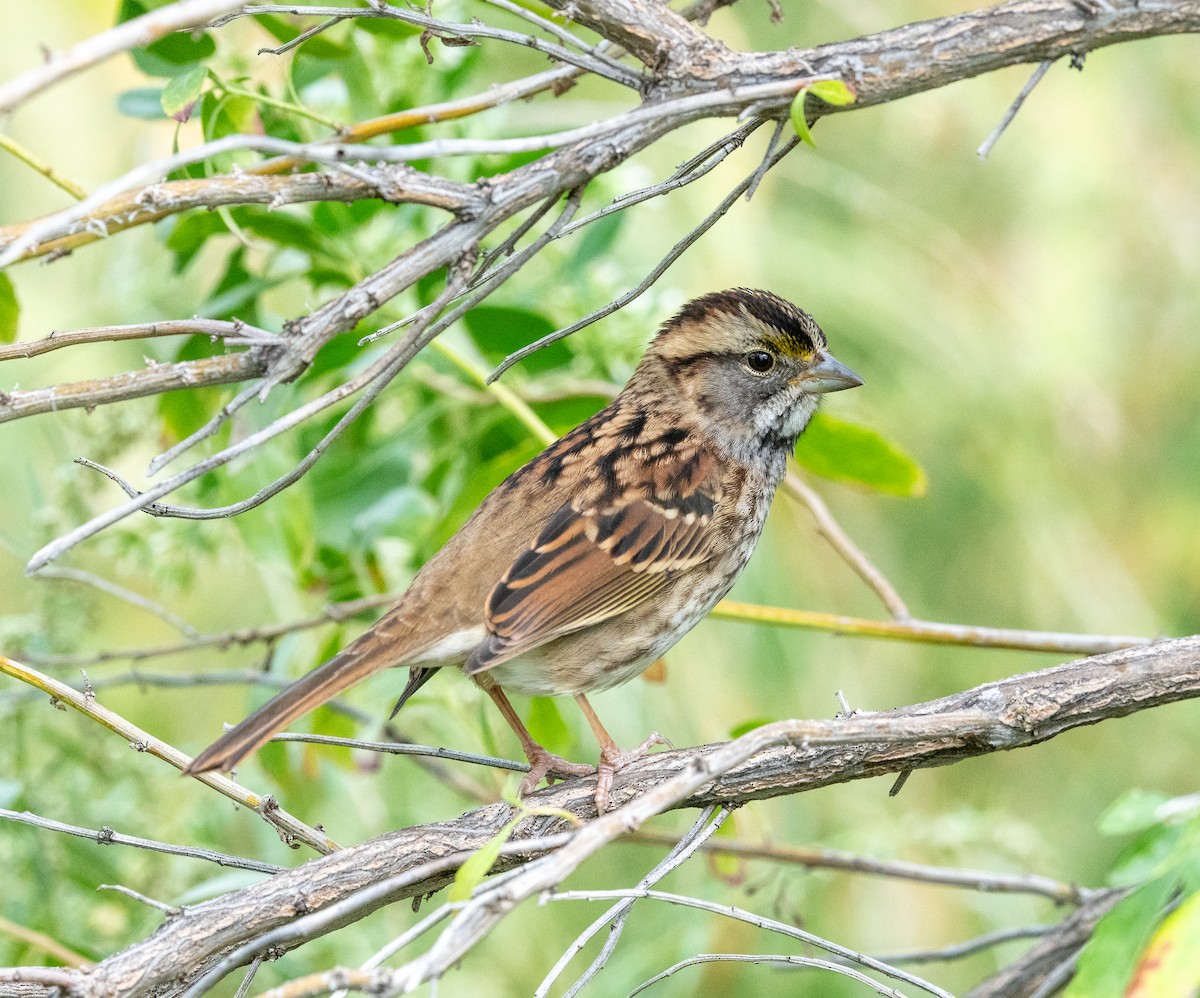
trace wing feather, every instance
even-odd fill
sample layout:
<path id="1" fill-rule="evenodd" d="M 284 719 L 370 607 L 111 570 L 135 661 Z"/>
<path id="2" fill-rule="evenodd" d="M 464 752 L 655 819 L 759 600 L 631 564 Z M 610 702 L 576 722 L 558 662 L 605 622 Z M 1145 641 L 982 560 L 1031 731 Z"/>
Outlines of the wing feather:
<path id="1" fill-rule="evenodd" d="M 567 502 L 553 515 L 535 541 L 518 556 L 488 598 L 484 622 L 489 634 L 467 661 L 466 672 L 476 673 L 500 664 L 550 640 L 627 612 L 671 584 L 680 574 L 706 562 L 715 553 L 711 525 L 716 500 L 709 490 L 696 489 L 676 503 L 658 498 L 637 498 L 600 509 L 579 509 Z"/>

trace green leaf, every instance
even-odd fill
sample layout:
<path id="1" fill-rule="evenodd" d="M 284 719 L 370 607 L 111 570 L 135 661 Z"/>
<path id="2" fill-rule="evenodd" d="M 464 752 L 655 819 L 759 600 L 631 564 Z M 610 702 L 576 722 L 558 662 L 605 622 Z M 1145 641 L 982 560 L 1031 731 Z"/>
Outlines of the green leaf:
<path id="1" fill-rule="evenodd" d="M 207 78 L 207 69 L 201 65 L 193 68 L 182 74 L 171 79 L 161 93 L 161 106 L 164 113 L 180 122 L 186 122 L 191 116 L 195 103 L 200 97 Z"/>
<path id="2" fill-rule="evenodd" d="M 117 100 L 117 108 L 119 113 L 127 117 L 148 120 L 160 120 L 166 118 L 162 106 L 162 88 L 154 87 L 141 87 L 128 90 L 118 95 Z"/>
<path id="3" fill-rule="evenodd" d="M 465 325 L 471 337 L 490 363 L 495 364 L 513 352 L 555 331 L 557 327 L 543 316 L 533 311 L 503 306 L 481 306 L 470 311 L 465 318 Z M 565 365 L 571 361 L 571 351 L 561 340 L 550 344 L 528 357 L 521 365 L 523 372 L 534 373 Z"/>
<path id="4" fill-rule="evenodd" d="M 790 115 L 795 131 L 800 139 L 811 146 L 815 147 L 815 142 L 812 137 L 805 113 L 805 99 L 810 94 L 828 104 L 836 106 L 844 106 L 856 102 L 856 95 L 851 87 L 841 80 L 830 79 L 817 81 L 799 91 L 793 100 L 790 109 Z"/>
<path id="5" fill-rule="evenodd" d="M 453 903 L 467 900 L 476 886 L 480 884 L 498 858 L 502 847 L 522 819 L 523 815 L 519 815 L 507 823 L 496 835 L 464 862 L 455 875 L 454 882 L 449 891 L 448 900 Z"/>
<path id="6" fill-rule="evenodd" d="M 16 296 L 14 287 L 8 275 L 0 272 L 0 343 L 11 343 L 16 339 L 18 328 L 19 306 Z"/>
<path id="7" fill-rule="evenodd" d="M 729 736 L 732 739 L 736 739 L 761 726 L 773 722 L 771 718 L 760 717 L 741 722 L 730 729 Z"/>
<path id="8" fill-rule="evenodd" d="M 611 397 L 591 394 L 581 394 L 543 403 L 538 403 L 532 406 L 537 415 L 553 430 L 561 436 L 595 414 L 611 401 Z"/>
<path id="9" fill-rule="evenodd" d="M 1141 955 L 1136 967 L 1125 998 L 1194 998 L 1200 975 L 1200 893 L 1192 893 L 1165 919 Z"/>
<path id="10" fill-rule="evenodd" d="M 210 58 L 216 51 L 215 41 L 206 33 L 173 32 L 147 46 L 131 50 L 130 54 L 138 68 L 148 76 L 175 77 L 185 68 Z M 148 3 L 143 0 L 122 0 L 117 19 L 119 24 L 142 15 L 163 5 L 159 3 Z"/>
<path id="11" fill-rule="evenodd" d="M 571 731 L 563 719 L 556 700 L 552 697 L 534 696 L 531 701 L 528 717 L 528 729 L 537 742 L 553 752 L 560 753 L 567 749 L 572 742 Z"/>
<path id="12" fill-rule="evenodd" d="M 1165 794 L 1134 789 L 1126 793 L 1109 807 L 1101 817 L 1098 823 L 1098 830 L 1105 835 L 1122 835 L 1138 832 L 1160 823 L 1159 809 L 1169 798 Z"/>
<path id="13" fill-rule="evenodd" d="M 1165 876 L 1142 887 L 1118 903 L 1098 924 L 1091 938 L 1082 949 L 1075 976 L 1065 992 L 1065 998 L 1121 998 L 1133 972 L 1136 961 L 1148 942 L 1167 902 L 1177 887 L 1177 880 Z"/>
<path id="14" fill-rule="evenodd" d="M 200 212 L 181 217 L 175 216 L 163 227 L 167 234 L 164 241 L 165 246 L 173 255 L 174 273 L 181 273 L 191 262 L 211 238 L 228 230 L 223 216 L 216 212 Z"/>
<path id="15" fill-rule="evenodd" d="M 798 442 L 795 456 L 798 462 L 809 471 L 832 480 L 862 485 L 875 490 L 904 497 L 922 497 L 927 491 L 927 477 L 916 461 L 897 446 L 873 430 L 859 424 L 818 412 Z"/>
<path id="16" fill-rule="evenodd" d="M 818 80 L 807 88 L 807 92 L 828 104 L 835 106 L 846 106 L 856 102 L 856 95 L 851 86 L 839 79 Z"/>
<path id="17" fill-rule="evenodd" d="M 1141 831 L 1122 849 L 1109 874 L 1108 881 L 1112 886 L 1136 886 L 1177 869 L 1181 842 L 1181 830 L 1175 826 L 1155 825 Z"/>

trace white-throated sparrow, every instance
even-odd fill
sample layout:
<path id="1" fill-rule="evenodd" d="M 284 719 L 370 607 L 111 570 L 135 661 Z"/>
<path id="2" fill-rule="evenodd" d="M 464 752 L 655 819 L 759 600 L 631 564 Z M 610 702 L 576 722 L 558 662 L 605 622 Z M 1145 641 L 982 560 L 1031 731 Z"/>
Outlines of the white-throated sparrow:
<path id="1" fill-rule="evenodd" d="M 223 735 L 191 763 L 188 773 L 231 768 L 285 725 L 367 676 L 390 667 L 409 666 L 410 677 L 396 710 L 441 667 L 459 666 L 488 692 L 517 734 L 533 768 L 521 785 L 524 794 L 547 775 L 593 771 L 551 755 L 530 737 L 504 693 L 575 696 L 601 744 L 597 805 L 603 811 L 613 774 L 633 753 L 621 753 L 600 724 L 584 695 L 623 683 L 647 668 L 697 623 L 729 590 L 752 554 L 789 455 L 824 393 L 855 387 L 862 381 L 827 352 L 825 336 L 809 315 L 770 292 L 735 288 L 694 299 L 660 329 L 627 385 L 612 402 L 503 481 L 423 569 L 393 607 L 360 638 Z"/>

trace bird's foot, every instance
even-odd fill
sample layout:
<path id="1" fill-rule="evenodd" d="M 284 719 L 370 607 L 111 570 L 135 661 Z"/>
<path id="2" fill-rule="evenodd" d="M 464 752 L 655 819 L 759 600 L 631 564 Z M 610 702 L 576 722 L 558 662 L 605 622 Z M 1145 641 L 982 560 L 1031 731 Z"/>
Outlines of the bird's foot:
<path id="1" fill-rule="evenodd" d="M 523 798 L 533 791 L 544 778 L 549 785 L 554 779 L 574 776 L 589 776 L 598 772 L 595 766 L 571 762 L 550 752 L 536 743 L 531 743 L 526 749 L 526 754 L 531 767 L 530 772 L 523 778 L 518 791 L 518 797 Z"/>
<path id="2" fill-rule="evenodd" d="M 630 750 L 621 750 L 614 742 L 610 741 L 603 745 L 597 770 L 598 776 L 595 794 L 595 801 L 598 815 L 602 815 L 607 812 L 609 804 L 609 796 L 616 772 L 628 765 L 641 759 L 655 746 L 662 745 L 673 747 L 667 739 L 657 732 L 653 732 L 638 746 Z"/>

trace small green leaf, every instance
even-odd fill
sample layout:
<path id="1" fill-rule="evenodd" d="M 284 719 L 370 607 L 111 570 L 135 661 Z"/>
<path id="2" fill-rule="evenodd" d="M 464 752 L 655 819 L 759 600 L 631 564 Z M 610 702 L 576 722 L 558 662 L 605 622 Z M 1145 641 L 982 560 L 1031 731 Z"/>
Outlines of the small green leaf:
<path id="1" fill-rule="evenodd" d="M 157 87 L 142 87 L 128 90 L 118 95 L 117 100 L 117 108 L 119 113 L 127 117 L 148 120 L 160 120 L 166 117 L 162 108 L 162 89 Z"/>
<path id="2" fill-rule="evenodd" d="M 212 37 L 205 33 L 173 32 L 147 46 L 130 50 L 130 54 L 138 68 L 147 75 L 172 78 L 176 76 L 186 67 L 206 60 L 214 54 L 216 47 Z M 118 13 L 117 23 L 124 23 L 161 6 L 161 3 L 142 0 L 122 0 Z"/>
<path id="3" fill-rule="evenodd" d="M 810 94 L 828 104 L 836 106 L 844 106 L 856 102 L 856 95 L 851 87 L 841 80 L 834 79 L 816 81 L 798 92 L 792 102 L 790 109 L 790 115 L 795 131 L 800 139 L 811 146 L 816 147 L 808 125 L 805 113 L 805 98 Z"/>
<path id="4" fill-rule="evenodd" d="M 208 76 L 207 69 L 203 66 L 196 66 L 184 73 L 171 79 L 162 91 L 161 98 L 161 106 L 165 114 L 181 122 L 186 122 L 191 116 L 195 103 L 199 99 Z"/>
<path id="5" fill-rule="evenodd" d="M 839 79 L 818 80 L 806 89 L 810 94 L 828 104 L 836 106 L 846 106 L 856 102 L 856 95 L 851 86 Z"/>
<path id="6" fill-rule="evenodd" d="M 1122 835 L 1138 832 L 1160 823 L 1159 809 L 1169 798 L 1165 794 L 1134 789 L 1126 793 L 1109 807 L 1101 817 L 1098 823 L 1098 830 L 1105 835 Z"/>
<path id="7" fill-rule="evenodd" d="M 555 699 L 550 697 L 532 697 L 528 718 L 528 728 L 534 739 L 552 752 L 561 752 L 566 750 L 572 742 L 571 732 L 564 720 Z"/>
<path id="8" fill-rule="evenodd" d="M 922 497 L 927 491 L 927 478 L 922 468 L 909 455 L 875 431 L 864 426 L 819 412 L 812 420 L 798 443 L 795 456 L 798 462 L 809 471 L 832 480 L 858 484 L 881 492 L 908 497 Z"/>
<path id="9" fill-rule="evenodd" d="M 468 900 L 475 887 L 479 885 L 495 863 L 504 844 L 509 838 L 524 815 L 519 815 L 507 823 L 503 828 L 460 866 L 456 874 L 448 895 L 449 902 L 459 902 Z"/>
<path id="10" fill-rule="evenodd" d="M 1065 993 L 1066 998 L 1120 998 L 1129 983 L 1138 957 L 1146 947 L 1168 901 L 1177 888 L 1177 881 L 1169 876 L 1144 885 L 1122 900 L 1102 918 L 1080 954 L 1076 973 Z"/>
<path id="11" fill-rule="evenodd" d="M 736 739 L 761 726 L 772 722 L 772 718 L 767 718 L 760 717 L 744 721 L 736 725 L 730 729 L 729 736 L 732 739 Z"/>
<path id="12" fill-rule="evenodd" d="M 488 305 L 475 308 L 467 314 L 464 321 L 468 332 L 489 363 L 497 363 L 509 354 L 555 331 L 557 326 L 537 312 L 518 308 Z M 522 369 L 530 373 L 538 373 L 568 364 L 572 357 L 570 349 L 561 340 L 550 344 L 533 354 L 523 362 Z"/>
<path id="13" fill-rule="evenodd" d="M 16 339 L 18 328 L 19 306 L 13 285 L 7 274 L 0 273 L 0 343 L 11 343 Z"/>

